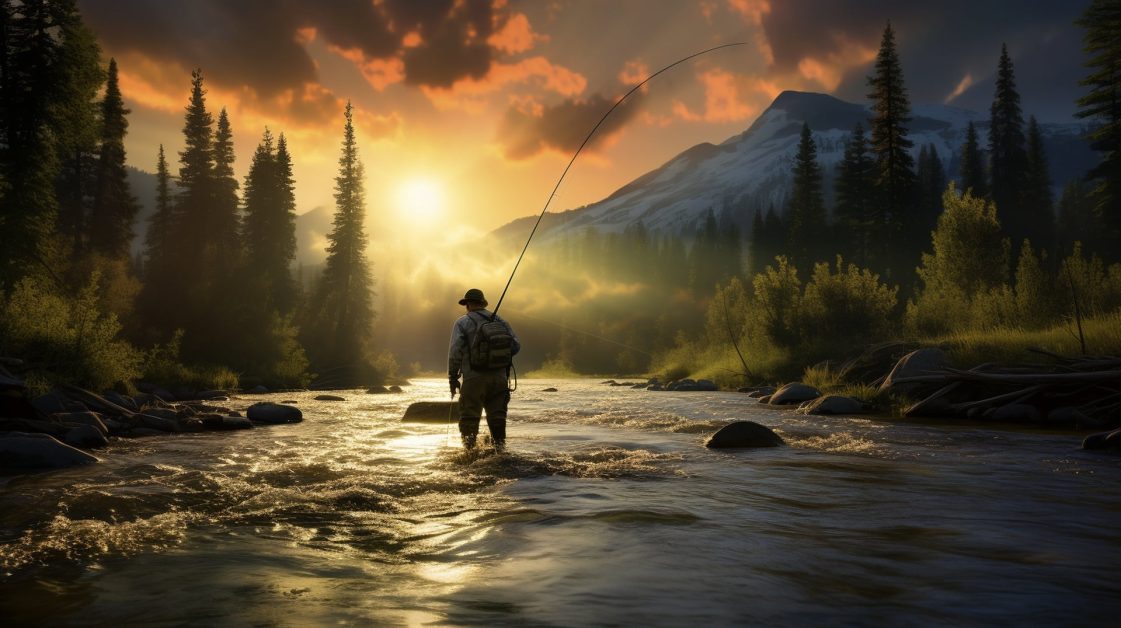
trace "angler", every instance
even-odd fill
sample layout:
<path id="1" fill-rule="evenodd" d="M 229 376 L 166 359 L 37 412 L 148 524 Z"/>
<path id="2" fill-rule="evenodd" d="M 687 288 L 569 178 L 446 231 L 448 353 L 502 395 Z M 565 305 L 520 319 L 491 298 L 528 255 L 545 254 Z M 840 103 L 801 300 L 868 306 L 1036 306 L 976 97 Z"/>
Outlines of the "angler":
<path id="1" fill-rule="evenodd" d="M 475 445 L 482 413 L 485 409 L 487 425 L 494 445 L 500 451 L 504 448 L 506 436 L 506 420 L 511 391 L 509 380 L 513 356 L 520 351 L 520 342 L 509 324 L 486 308 L 488 303 L 482 291 L 474 288 L 467 291 L 459 303 L 466 308 L 466 313 L 454 322 L 451 335 L 448 365 L 449 382 L 452 398 L 459 391 L 459 429 L 465 449 L 472 449 Z M 459 379 L 461 371 L 464 379 L 461 386 Z"/>

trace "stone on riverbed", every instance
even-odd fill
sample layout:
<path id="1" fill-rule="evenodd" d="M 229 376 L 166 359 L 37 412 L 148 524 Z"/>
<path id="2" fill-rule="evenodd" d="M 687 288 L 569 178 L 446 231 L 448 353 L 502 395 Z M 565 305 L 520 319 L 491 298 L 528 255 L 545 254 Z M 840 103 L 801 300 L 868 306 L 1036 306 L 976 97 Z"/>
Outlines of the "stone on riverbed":
<path id="1" fill-rule="evenodd" d="M 129 419 L 134 428 L 143 428 L 165 432 L 176 432 L 180 431 L 177 419 L 169 419 L 144 413 L 139 413 L 134 415 Z"/>
<path id="2" fill-rule="evenodd" d="M 1082 449 L 1087 450 L 1109 451 L 1116 452 L 1121 451 L 1121 429 L 1117 429 L 1112 431 L 1093 434 L 1089 435 L 1083 440 Z"/>
<path id="3" fill-rule="evenodd" d="M 771 429 L 757 423 L 749 421 L 736 421 L 725 426 L 718 431 L 707 441 L 705 446 L 711 448 L 736 448 L 773 447 L 783 445 L 784 440 Z"/>
<path id="4" fill-rule="evenodd" d="M 872 411 L 871 404 L 849 397 L 838 395 L 827 395 L 804 403 L 797 411 L 805 414 L 824 415 L 848 415 L 863 414 Z"/>
<path id="5" fill-rule="evenodd" d="M 337 396 L 338 395 L 321 394 L 313 398 L 319 401 L 346 401 L 345 397 Z"/>
<path id="6" fill-rule="evenodd" d="M 98 462 L 98 458 L 45 434 L 17 432 L 0 433 L 0 467 L 9 468 L 60 468 L 83 465 Z"/>
<path id="7" fill-rule="evenodd" d="M 821 392 L 815 388 L 799 382 L 793 382 L 785 385 L 780 388 L 772 395 L 771 395 L 766 403 L 773 405 L 780 405 L 797 404 L 817 398 L 821 396 Z M 759 398 L 761 403 L 763 398 Z"/>
<path id="8" fill-rule="evenodd" d="M 49 418 L 49 421 L 64 424 L 69 424 L 74 426 L 81 425 L 89 425 L 94 427 L 106 435 L 109 433 L 109 428 L 99 413 L 89 412 L 69 412 L 52 414 Z"/>
<path id="9" fill-rule="evenodd" d="M 936 347 L 919 349 L 905 355 L 898 361 L 884 380 L 880 387 L 880 392 L 890 392 L 898 394 L 911 395 L 920 394 L 924 390 L 930 388 L 931 384 L 926 384 L 919 382 L 898 382 L 897 380 L 918 376 L 934 374 L 944 369 L 949 363 L 948 357 L 944 351 Z"/>
<path id="10" fill-rule="evenodd" d="M 262 402 L 251 405 L 247 410 L 248 419 L 254 422 L 273 424 L 296 423 L 302 421 L 302 413 L 300 409 L 292 406 L 267 402 Z"/>
<path id="11" fill-rule="evenodd" d="M 62 437 L 62 441 L 71 446 L 86 449 L 108 446 L 108 441 L 105 434 L 92 425 L 78 425 L 68 430 Z"/>
<path id="12" fill-rule="evenodd" d="M 421 401 L 411 404 L 407 409 L 401 421 L 440 422 L 448 422 L 459 418 L 457 413 L 458 407 L 457 401 Z"/>

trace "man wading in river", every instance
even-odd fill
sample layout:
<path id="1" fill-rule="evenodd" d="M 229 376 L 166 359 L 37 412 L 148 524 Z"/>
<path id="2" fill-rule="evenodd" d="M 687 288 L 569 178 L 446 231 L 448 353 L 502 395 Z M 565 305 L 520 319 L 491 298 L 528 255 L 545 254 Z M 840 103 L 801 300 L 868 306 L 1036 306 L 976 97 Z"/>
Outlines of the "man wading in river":
<path id="1" fill-rule="evenodd" d="M 496 448 L 501 450 L 505 445 L 507 409 L 510 398 L 508 382 L 512 359 L 520 349 L 519 341 L 508 323 L 486 309 L 488 302 L 480 289 L 470 289 L 458 303 L 466 307 L 466 313 L 454 323 L 450 341 L 448 373 L 451 393 L 453 398 L 459 389 L 459 428 L 464 445 L 468 450 L 475 446 L 482 413 L 485 409 L 487 425 Z M 460 385 L 459 376 L 462 371 L 464 382 Z"/>

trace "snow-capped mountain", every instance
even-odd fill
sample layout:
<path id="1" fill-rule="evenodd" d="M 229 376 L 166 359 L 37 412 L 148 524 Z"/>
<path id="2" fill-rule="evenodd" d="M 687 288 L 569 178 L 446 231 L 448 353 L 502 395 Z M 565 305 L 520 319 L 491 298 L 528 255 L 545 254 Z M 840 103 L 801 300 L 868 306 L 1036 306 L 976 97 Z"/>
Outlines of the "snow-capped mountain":
<path id="1" fill-rule="evenodd" d="M 868 131 L 869 107 L 846 102 L 825 94 L 786 91 L 780 94 L 766 111 L 745 131 L 717 145 L 704 143 L 685 150 L 660 167 L 632 181 L 603 200 L 581 208 L 548 215 L 541 226 L 550 237 L 591 227 L 604 232 L 617 232 L 641 220 L 649 230 L 689 233 L 698 225 L 710 208 L 725 220 L 749 227 L 755 208 L 783 210 L 792 182 L 791 172 L 802 124 L 808 123 L 814 135 L 818 161 L 822 167 L 828 206 L 832 204 L 832 183 L 849 135 L 858 122 Z M 914 105 L 908 127 L 916 159 L 921 146 L 933 145 L 949 177 L 956 177 L 968 122 L 974 122 L 982 146 L 987 145 L 988 115 L 944 105 Z M 1081 136 L 1085 129 L 1084 124 L 1045 124 L 1041 124 L 1052 179 L 1057 191 L 1070 180 L 1083 175 L 1098 159 Z M 505 235 L 521 234 L 532 217 L 516 220 L 498 231 Z"/>

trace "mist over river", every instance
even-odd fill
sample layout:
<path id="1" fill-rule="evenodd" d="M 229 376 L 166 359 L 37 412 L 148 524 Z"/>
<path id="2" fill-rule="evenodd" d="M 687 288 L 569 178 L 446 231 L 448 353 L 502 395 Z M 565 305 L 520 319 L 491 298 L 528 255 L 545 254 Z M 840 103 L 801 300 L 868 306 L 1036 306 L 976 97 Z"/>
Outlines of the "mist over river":
<path id="1" fill-rule="evenodd" d="M 343 392 L 344 402 L 314 401 L 315 392 L 234 397 L 227 405 L 239 410 L 258 400 L 297 400 L 306 421 L 229 433 L 209 432 L 117 441 L 99 453 L 101 464 L 61 471 L 0 476 L 0 615 L 5 625 L 533 625 L 1114 625 L 1121 613 L 1121 457 L 1080 451 L 1080 434 L 803 415 L 773 409 L 737 393 L 649 392 L 579 380 L 523 380 L 511 403 L 508 453 L 479 456 L 463 452 L 454 426 L 400 422 L 409 402 L 448 398 L 444 380 L 419 380 L 398 396 Z M 789 446 L 771 449 L 714 451 L 703 448 L 704 438 L 732 419 L 750 419 L 777 429 Z"/>

